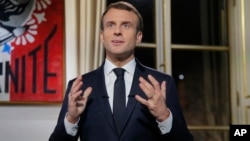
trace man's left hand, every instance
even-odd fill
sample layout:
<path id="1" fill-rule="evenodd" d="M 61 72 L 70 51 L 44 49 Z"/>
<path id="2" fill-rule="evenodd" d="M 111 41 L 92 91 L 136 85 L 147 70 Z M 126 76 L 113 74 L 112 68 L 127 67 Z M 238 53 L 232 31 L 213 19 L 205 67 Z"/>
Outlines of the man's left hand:
<path id="1" fill-rule="evenodd" d="M 142 77 L 139 78 L 140 83 L 139 85 L 142 90 L 146 95 L 147 97 L 147 99 L 142 98 L 141 96 L 137 95 L 135 97 L 139 102 L 147 107 L 152 115 L 156 118 L 157 121 L 161 122 L 165 120 L 169 117 L 170 113 L 170 111 L 166 105 L 166 81 L 164 81 L 160 84 L 152 75 L 148 75 L 148 80 L 149 78 L 150 83 L 147 81 Z"/>

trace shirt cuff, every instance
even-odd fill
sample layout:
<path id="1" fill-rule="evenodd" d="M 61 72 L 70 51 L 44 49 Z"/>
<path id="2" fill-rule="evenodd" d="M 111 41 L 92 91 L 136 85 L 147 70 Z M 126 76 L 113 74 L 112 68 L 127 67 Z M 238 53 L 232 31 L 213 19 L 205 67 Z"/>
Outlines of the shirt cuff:
<path id="1" fill-rule="evenodd" d="M 169 133 L 172 127 L 173 116 L 172 115 L 171 110 L 170 113 L 169 117 L 165 120 L 161 122 L 157 121 L 158 125 L 159 130 L 160 128 L 161 134 L 164 134 Z"/>
<path id="2" fill-rule="evenodd" d="M 78 128 L 78 124 L 79 120 L 74 124 L 70 123 L 67 119 L 65 115 L 64 122 L 66 133 L 72 136 L 75 136 L 77 134 Z"/>

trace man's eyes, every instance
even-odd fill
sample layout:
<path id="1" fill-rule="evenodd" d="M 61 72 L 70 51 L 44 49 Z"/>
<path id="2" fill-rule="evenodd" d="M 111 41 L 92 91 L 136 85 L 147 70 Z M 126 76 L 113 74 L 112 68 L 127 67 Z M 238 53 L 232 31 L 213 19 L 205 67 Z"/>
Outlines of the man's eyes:
<path id="1" fill-rule="evenodd" d="M 122 25 L 124 26 L 122 27 L 128 28 L 126 29 L 131 28 L 131 24 L 127 23 Z"/>
<path id="2" fill-rule="evenodd" d="M 114 24 L 113 23 L 109 23 L 105 26 L 108 28 L 113 28 L 114 26 Z"/>
<path id="3" fill-rule="evenodd" d="M 127 29 L 129 29 L 133 26 L 129 23 L 125 23 L 121 25 L 121 27 Z M 111 29 L 115 28 L 116 25 L 113 23 L 107 23 L 106 26 L 107 28 Z"/>

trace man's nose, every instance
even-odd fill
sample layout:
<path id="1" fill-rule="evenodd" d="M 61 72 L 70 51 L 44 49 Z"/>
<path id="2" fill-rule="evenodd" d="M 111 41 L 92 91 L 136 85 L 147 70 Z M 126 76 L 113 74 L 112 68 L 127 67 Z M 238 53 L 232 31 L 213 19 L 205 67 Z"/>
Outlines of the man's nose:
<path id="1" fill-rule="evenodd" d="M 121 31 L 120 27 L 116 27 L 114 33 L 114 35 L 118 36 L 121 35 Z"/>

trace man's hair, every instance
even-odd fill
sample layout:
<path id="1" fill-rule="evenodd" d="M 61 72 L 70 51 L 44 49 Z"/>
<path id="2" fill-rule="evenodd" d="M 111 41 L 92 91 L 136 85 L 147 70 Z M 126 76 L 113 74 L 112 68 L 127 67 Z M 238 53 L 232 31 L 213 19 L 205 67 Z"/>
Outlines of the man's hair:
<path id="1" fill-rule="evenodd" d="M 142 33 L 143 29 L 143 20 L 141 15 L 135 7 L 131 4 L 127 2 L 122 1 L 118 1 L 120 2 L 111 3 L 106 9 L 103 14 L 101 18 L 101 28 L 102 32 L 104 28 L 103 22 L 103 18 L 110 9 L 115 8 L 113 9 L 125 10 L 130 11 L 136 14 L 136 15 L 138 19 L 137 27 L 136 28 L 137 32 L 141 31 Z"/>

